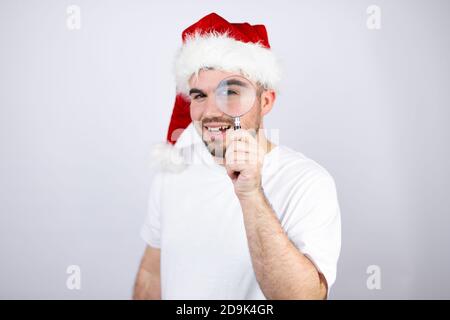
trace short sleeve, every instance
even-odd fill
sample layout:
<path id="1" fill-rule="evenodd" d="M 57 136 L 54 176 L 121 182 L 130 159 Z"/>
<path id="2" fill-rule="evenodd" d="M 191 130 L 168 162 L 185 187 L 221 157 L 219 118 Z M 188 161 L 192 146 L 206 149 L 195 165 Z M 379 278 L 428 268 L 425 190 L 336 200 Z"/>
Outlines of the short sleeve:
<path id="1" fill-rule="evenodd" d="M 148 199 L 147 212 L 145 220 L 140 232 L 141 236 L 145 242 L 149 245 L 154 248 L 160 248 L 161 225 L 160 220 L 160 210 L 162 179 L 161 173 L 156 173 L 152 181 L 151 185 Z"/>
<path id="2" fill-rule="evenodd" d="M 321 174 L 304 190 L 295 194 L 298 199 L 294 200 L 295 205 L 288 210 L 291 210 L 290 215 L 293 220 L 289 222 L 289 227 L 287 231 L 288 236 L 298 249 L 311 260 L 319 272 L 323 274 L 327 281 L 328 291 L 334 283 L 336 278 L 337 261 L 339 257 L 341 245 L 341 228 L 340 211 L 334 179 L 327 173 Z"/>

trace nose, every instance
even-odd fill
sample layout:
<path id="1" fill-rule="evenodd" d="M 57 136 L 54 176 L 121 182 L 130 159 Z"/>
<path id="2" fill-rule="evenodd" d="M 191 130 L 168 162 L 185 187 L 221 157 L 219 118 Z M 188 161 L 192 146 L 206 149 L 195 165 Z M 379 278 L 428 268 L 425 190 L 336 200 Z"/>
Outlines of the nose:
<path id="1" fill-rule="evenodd" d="M 216 101 L 214 95 L 209 95 L 206 100 L 204 112 L 203 111 L 204 116 L 210 116 L 214 115 L 215 116 L 219 116 L 223 115 L 223 113 L 218 106 Z"/>

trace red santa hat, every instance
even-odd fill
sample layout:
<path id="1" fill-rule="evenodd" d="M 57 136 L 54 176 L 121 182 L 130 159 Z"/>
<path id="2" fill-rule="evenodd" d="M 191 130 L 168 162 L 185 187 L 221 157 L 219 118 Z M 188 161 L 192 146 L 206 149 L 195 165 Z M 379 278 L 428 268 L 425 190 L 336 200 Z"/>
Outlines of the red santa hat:
<path id="1" fill-rule="evenodd" d="M 188 95 L 189 89 L 189 79 L 203 68 L 210 68 L 230 72 L 239 72 L 253 81 L 277 91 L 280 78 L 280 69 L 276 58 L 271 50 L 265 25 L 251 25 L 247 23 L 231 23 L 215 13 L 210 13 L 183 31 L 182 36 L 183 43 L 176 56 L 175 63 L 176 97 L 167 135 L 167 143 L 174 144 L 184 129 L 190 124 L 191 120 L 189 109 L 190 101 Z"/>

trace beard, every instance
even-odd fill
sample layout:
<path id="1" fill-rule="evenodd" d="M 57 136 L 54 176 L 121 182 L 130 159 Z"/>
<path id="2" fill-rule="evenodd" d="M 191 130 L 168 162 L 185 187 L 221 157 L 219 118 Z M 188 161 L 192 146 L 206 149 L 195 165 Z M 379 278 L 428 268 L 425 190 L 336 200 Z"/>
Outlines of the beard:
<path id="1" fill-rule="evenodd" d="M 210 154 L 214 157 L 224 159 L 225 155 L 227 143 L 227 134 L 234 130 L 233 124 L 230 124 L 230 128 L 223 131 L 220 136 L 214 135 L 210 135 L 205 128 L 210 122 L 210 120 L 201 122 L 201 124 L 202 140 Z M 260 128 L 259 120 L 255 125 L 250 128 L 241 128 L 247 130 L 253 130 L 256 132 L 258 132 Z"/>
<path id="2" fill-rule="evenodd" d="M 225 141 L 207 141 L 203 140 L 204 143 L 210 153 L 213 157 L 224 158 L 226 150 L 226 145 Z"/>

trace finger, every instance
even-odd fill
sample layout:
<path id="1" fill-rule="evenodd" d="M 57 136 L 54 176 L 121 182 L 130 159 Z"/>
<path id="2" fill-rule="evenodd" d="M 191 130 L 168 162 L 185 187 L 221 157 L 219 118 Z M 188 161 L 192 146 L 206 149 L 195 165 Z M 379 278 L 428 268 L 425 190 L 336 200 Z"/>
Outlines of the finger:
<path id="1" fill-rule="evenodd" d="M 235 153 L 234 150 L 231 149 L 227 151 L 225 155 L 225 162 L 226 164 L 237 163 L 243 163 L 249 160 L 250 156 L 249 157 L 249 153 L 236 151 Z"/>
<path id="2" fill-rule="evenodd" d="M 257 147 L 254 143 L 245 142 L 241 141 L 233 141 L 230 145 L 229 147 L 234 151 L 232 152 L 243 152 L 248 153 L 256 151 Z"/>
<path id="3" fill-rule="evenodd" d="M 233 162 L 249 162 L 255 159 L 257 154 L 257 146 L 248 144 L 241 141 L 235 141 L 230 144 L 225 153 L 225 160 L 230 163 Z"/>
<path id="4" fill-rule="evenodd" d="M 235 173 L 240 173 L 240 172 L 247 168 L 248 165 L 244 163 L 228 163 L 230 164 L 226 164 L 226 169 L 228 174 L 231 178 L 238 175 Z"/>
<path id="5" fill-rule="evenodd" d="M 227 145 L 233 141 L 245 141 L 249 142 L 255 139 L 253 137 L 250 133 L 243 129 L 239 129 L 237 130 L 229 130 L 227 131 L 226 140 L 226 145 Z"/>

